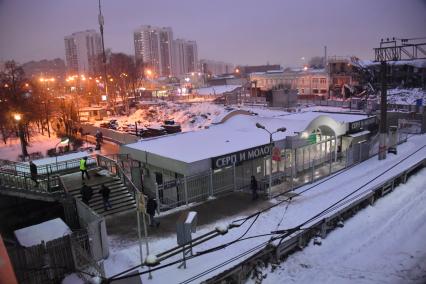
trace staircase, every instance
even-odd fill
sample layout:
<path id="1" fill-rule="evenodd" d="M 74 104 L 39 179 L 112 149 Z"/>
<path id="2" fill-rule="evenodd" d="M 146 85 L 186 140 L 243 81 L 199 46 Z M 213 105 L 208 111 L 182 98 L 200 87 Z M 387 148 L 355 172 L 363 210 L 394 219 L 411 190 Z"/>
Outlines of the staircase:
<path id="1" fill-rule="evenodd" d="M 48 170 L 48 166 L 38 167 L 40 173 L 37 178 L 40 185 L 36 186 L 35 182 L 31 180 L 30 170 L 28 165 L 4 160 L 0 160 L 0 193 L 2 194 L 52 202 L 63 198 L 66 192 L 81 200 L 80 190 L 82 186 L 81 174 L 78 168 L 72 167 L 75 163 L 77 166 L 78 158 L 74 161 L 66 161 L 64 167 L 59 167 L 60 163 L 54 165 L 61 170 L 54 173 Z M 129 210 L 134 210 L 136 206 L 134 195 L 138 190 L 120 165 L 115 160 L 101 156 L 97 156 L 98 160 L 101 164 L 99 167 L 93 167 L 97 165 L 92 163 L 89 170 L 90 180 L 86 180 L 86 184 L 93 188 L 93 192 L 92 198 L 89 205 L 99 216 L 108 216 Z M 103 204 L 102 196 L 99 191 L 103 183 L 110 188 L 110 199 L 111 209 L 105 210 Z M 107 169 L 112 172 L 117 174 L 114 176 L 99 175 L 99 170 Z M 129 161 L 121 161 L 122 164 Z"/>
<path id="2" fill-rule="evenodd" d="M 136 203 L 131 193 L 129 193 L 128 189 L 122 182 L 119 177 L 109 177 L 101 181 L 97 181 L 92 178 L 92 179 L 86 183 L 93 189 L 93 194 L 91 199 L 89 205 L 98 215 L 103 216 L 107 216 L 136 208 Z M 105 184 L 110 190 L 110 196 L 109 200 L 112 208 L 107 210 L 104 209 L 102 196 L 99 192 L 102 184 Z M 70 189 L 67 191 L 76 198 L 81 200 L 80 188 L 79 187 Z"/>

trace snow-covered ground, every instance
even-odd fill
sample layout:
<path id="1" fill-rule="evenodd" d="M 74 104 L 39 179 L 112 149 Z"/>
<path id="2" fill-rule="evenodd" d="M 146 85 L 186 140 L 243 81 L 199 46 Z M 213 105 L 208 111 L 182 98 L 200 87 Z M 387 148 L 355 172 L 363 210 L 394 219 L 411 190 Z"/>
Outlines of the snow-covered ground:
<path id="1" fill-rule="evenodd" d="M 50 138 L 46 135 L 42 135 L 36 132 L 31 138 L 30 142 L 27 148 L 29 154 L 36 152 L 41 152 L 42 156 L 46 156 L 47 149 L 48 150 L 55 147 L 55 145 L 62 139 L 57 138 L 55 134 L 51 134 Z M 22 155 L 20 140 L 19 138 L 10 138 L 7 140 L 7 144 L 1 143 L 0 146 L 0 159 L 18 161 L 18 157 L 21 153 Z"/>
<path id="2" fill-rule="evenodd" d="M 406 184 L 401 185 L 391 194 L 377 201 L 373 206 L 369 206 L 347 221 L 343 229 L 337 229 L 330 233 L 322 242 L 322 246 L 314 246 L 312 240 L 308 247 L 303 250 L 292 255 L 282 263 L 272 273 L 270 268 L 264 269 L 262 274 L 268 274 L 262 283 L 367 283 L 426 283 L 426 178 L 426 168 L 409 179 Z M 246 283 L 256 283 L 253 279 Z"/>
<path id="3" fill-rule="evenodd" d="M 368 193 L 370 188 L 416 163 L 426 156 L 426 148 L 423 148 L 415 154 L 404 160 L 409 155 L 425 145 L 425 135 L 414 137 L 398 147 L 398 155 L 389 155 L 386 160 L 380 161 L 375 157 L 342 173 L 327 181 L 319 184 L 313 189 L 294 199 L 288 206 L 284 203 L 260 215 L 245 237 L 254 236 L 267 233 L 273 230 L 291 228 L 300 224 L 374 178 L 375 180 L 362 188 L 361 192 Z M 377 248 L 379 253 L 387 251 L 384 245 L 380 246 L 380 235 L 386 234 L 387 230 L 398 224 L 401 230 L 413 235 L 419 233 L 419 238 L 413 236 L 412 242 L 404 243 L 417 251 L 412 260 L 412 264 L 425 259 L 426 249 L 424 238 L 424 225 L 420 228 L 418 222 L 422 219 L 417 219 L 416 214 L 424 216 L 425 212 L 424 208 L 419 208 L 415 211 L 411 210 L 410 198 L 401 198 L 401 205 L 388 204 L 385 199 L 378 204 L 385 207 L 390 206 L 405 207 L 407 211 L 396 213 L 391 209 L 383 214 L 389 216 L 384 222 L 390 226 L 384 227 L 371 221 L 368 231 L 361 229 L 355 232 L 350 229 L 353 237 L 344 238 L 337 246 L 343 246 L 357 236 L 365 235 L 371 237 L 363 242 L 358 242 L 359 251 L 367 250 L 371 252 Z M 179 283 L 199 274 L 216 265 L 221 265 L 225 261 L 269 240 L 269 235 L 238 242 L 223 249 L 215 251 L 187 261 L 188 269 L 179 269 L 174 265 L 153 273 L 153 279 L 149 280 L 145 273 L 142 277 L 144 283 Z M 108 277 L 140 263 L 139 249 L 137 243 L 127 243 L 114 236 L 110 236 L 110 257 L 104 262 Z M 229 242 L 238 238 L 248 229 L 253 220 L 251 220 L 237 229 L 230 230 L 226 235 L 215 238 L 196 247 L 194 253 L 204 250 Z M 150 251 L 155 254 L 166 250 L 176 245 L 176 236 L 171 236 L 166 238 L 150 239 Z M 211 277 L 231 267 L 252 254 L 248 254 L 226 264 L 221 267 L 197 278 L 192 281 L 198 283 Z M 234 216 L 198 229 L 194 237 L 201 235 L 220 225 L 226 225 L 238 218 Z M 375 258 L 380 261 L 382 266 L 388 265 L 388 273 L 398 274 L 398 258 Z M 398 244 L 403 243 L 402 238 L 387 242 L 390 248 L 389 253 L 398 256 L 400 252 Z M 424 203 L 425 194 L 419 195 L 414 194 L 420 204 Z M 399 191 L 410 191 L 414 186 L 406 186 L 401 189 L 397 189 L 391 196 Z M 412 272 L 420 272 L 412 277 L 420 277 L 425 270 L 421 268 Z M 356 250 L 352 252 L 342 247 L 348 257 L 356 254 Z M 160 263 L 165 264 L 177 259 L 177 256 Z M 364 258 L 356 256 L 354 262 L 362 262 Z M 301 191 L 313 185 L 307 185 L 296 190 Z M 344 274 L 350 277 L 351 272 L 348 268 Z M 321 283 L 314 277 L 310 282 Z M 335 259 L 344 265 L 344 259 Z M 368 244 L 376 240 L 377 246 Z M 404 224 L 407 219 L 414 224 Z M 361 222 L 369 223 L 365 219 Z M 326 256 L 323 261 L 328 261 Z M 420 183 L 424 185 L 424 179 Z M 366 269 L 366 265 L 360 269 Z M 329 241 L 330 237 L 324 243 Z"/>
<path id="4" fill-rule="evenodd" d="M 262 116 L 273 117 L 286 115 L 287 113 L 281 110 L 272 110 L 265 107 L 257 106 L 226 106 L 210 102 L 192 103 L 177 103 L 166 101 L 160 101 L 156 104 L 147 104 L 142 108 L 134 111 L 128 116 L 117 116 L 109 117 L 101 121 L 94 122 L 94 125 L 98 126 L 113 119 L 117 120 L 119 126 L 123 127 L 129 124 L 132 128 L 137 121 L 139 127 L 157 127 L 162 125 L 165 120 L 172 120 L 181 125 L 183 132 L 198 130 L 203 129 L 212 124 L 217 122 L 228 113 L 234 110 L 239 109 L 246 110 L 257 113 Z M 329 107 L 314 106 L 310 107 L 301 107 L 296 111 L 301 112 L 313 110 L 319 111 L 348 112 L 348 110 L 336 107 Z"/>
<path id="5" fill-rule="evenodd" d="M 394 89 L 389 89 L 387 92 L 387 100 L 389 104 L 410 105 L 416 105 L 416 101 L 419 99 L 423 100 L 422 101 L 422 105 L 426 105 L 426 90 L 425 90 L 418 88 L 404 89 L 400 88 L 396 88 Z"/>
<path id="6" fill-rule="evenodd" d="M 112 119 L 116 119 L 120 127 L 129 124 L 134 125 L 137 121 L 139 127 L 156 127 L 162 125 L 165 120 L 172 120 L 181 125 L 183 131 L 189 131 L 201 129 L 211 124 L 217 116 L 220 116 L 229 111 L 224 108 L 224 106 L 206 102 L 200 103 L 184 103 L 162 102 L 155 105 L 148 105 L 144 108 L 137 110 L 128 116 L 115 116 L 95 123 L 98 127 L 102 122 L 106 122 Z"/>

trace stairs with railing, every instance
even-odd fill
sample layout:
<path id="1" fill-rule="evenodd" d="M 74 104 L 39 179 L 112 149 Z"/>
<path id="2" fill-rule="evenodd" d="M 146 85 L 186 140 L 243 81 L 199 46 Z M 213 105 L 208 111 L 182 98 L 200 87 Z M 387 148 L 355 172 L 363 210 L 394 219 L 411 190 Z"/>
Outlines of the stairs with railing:
<path id="1" fill-rule="evenodd" d="M 0 193 L 2 194 L 47 201 L 55 201 L 61 198 L 67 192 L 76 198 L 81 198 L 80 190 L 81 186 L 81 175 L 79 169 L 79 159 L 72 160 L 41 166 L 37 166 L 38 170 L 37 180 L 38 186 L 31 178 L 30 170 L 28 164 L 4 160 L 0 160 Z M 93 177 L 88 184 L 93 190 L 93 195 L 90 201 L 90 207 L 100 215 L 107 216 L 136 208 L 135 195 L 138 190 L 131 180 L 125 166 L 128 160 L 118 157 L 110 158 L 100 155 L 96 155 L 97 160 L 91 158 L 89 166 Z M 108 210 L 104 210 L 102 195 L 98 192 L 103 183 L 110 188 L 110 201 L 112 208 Z M 103 169 L 107 170 L 114 176 L 106 177 L 99 177 L 96 173 Z"/>
<path id="2" fill-rule="evenodd" d="M 108 216 L 129 210 L 135 209 L 136 205 L 135 200 L 132 195 L 124 184 L 119 177 L 111 177 L 97 182 L 92 179 L 87 184 L 93 189 L 93 194 L 91 199 L 88 205 L 99 215 Z M 111 209 L 107 210 L 104 208 L 102 195 L 99 192 L 99 191 L 103 183 L 110 189 L 110 196 L 109 200 L 112 207 Z M 81 199 L 80 188 L 74 188 L 67 191 L 76 198 Z"/>

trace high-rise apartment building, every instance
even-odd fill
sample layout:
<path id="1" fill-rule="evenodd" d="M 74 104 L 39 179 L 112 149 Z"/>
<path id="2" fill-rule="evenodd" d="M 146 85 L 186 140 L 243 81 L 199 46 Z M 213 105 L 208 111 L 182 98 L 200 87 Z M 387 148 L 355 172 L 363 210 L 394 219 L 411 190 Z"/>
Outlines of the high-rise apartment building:
<path id="1" fill-rule="evenodd" d="M 171 27 L 155 27 L 148 25 L 144 25 L 134 31 L 135 60 L 143 62 L 145 68 L 150 68 L 155 76 L 167 76 L 172 75 L 172 55 L 173 33 Z"/>
<path id="2" fill-rule="evenodd" d="M 102 52 L 101 37 L 99 33 L 94 30 L 87 30 L 85 31 L 77 32 L 65 37 L 64 39 L 65 43 L 65 50 L 67 66 L 68 73 L 89 74 L 94 74 L 98 69 L 98 65 L 100 61 L 100 55 Z"/>
<path id="3" fill-rule="evenodd" d="M 182 39 L 177 39 L 173 41 L 173 75 L 180 76 L 189 73 L 198 71 L 198 54 L 197 43 L 194 41 L 189 41 Z"/>

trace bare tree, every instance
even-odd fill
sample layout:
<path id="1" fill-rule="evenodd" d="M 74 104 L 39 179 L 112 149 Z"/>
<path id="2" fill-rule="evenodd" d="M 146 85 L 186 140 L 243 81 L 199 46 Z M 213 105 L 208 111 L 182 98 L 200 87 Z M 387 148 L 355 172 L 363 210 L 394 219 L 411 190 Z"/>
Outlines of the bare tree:
<path id="1" fill-rule="evenodd" d="M 114 95 L 118 93 L 121 98 L 127 114 L 129 114 L 129 99 L 130 95 L 134 96 L 138 78 L 138 69 L 132 57 L 123 53 L 113 53 L 110 58 L 110 62 L 108 67 L 111 77 L 109 80 L 109 85 L 112 92 L 109 93 L 115 93 Z M 114 96 L 113 100 L 117 100 Z"/>

